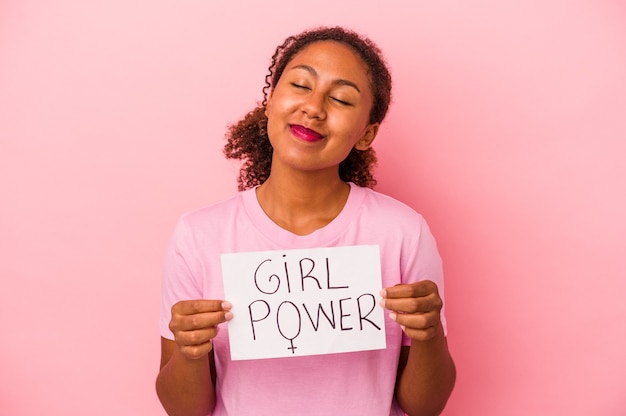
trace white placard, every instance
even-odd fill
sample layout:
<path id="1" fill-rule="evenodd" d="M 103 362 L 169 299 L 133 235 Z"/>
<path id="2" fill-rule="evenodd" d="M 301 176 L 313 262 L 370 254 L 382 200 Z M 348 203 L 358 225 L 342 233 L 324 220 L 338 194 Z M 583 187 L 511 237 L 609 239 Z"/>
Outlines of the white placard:
<path id="1" fill-rule="evenodd" d="M 222 254 L 221 260 L 226 300 L 232 303 L 233 318 L 228 324 L 231 358 L 235 360 L 288 357 L 382 349 L 386 348 L 386 343 L 383 308 L 377 304 L 380 298 L 378 294 L 382 287 L 379 247 L 370 245 L 323 248 L 237 253 Z"/>

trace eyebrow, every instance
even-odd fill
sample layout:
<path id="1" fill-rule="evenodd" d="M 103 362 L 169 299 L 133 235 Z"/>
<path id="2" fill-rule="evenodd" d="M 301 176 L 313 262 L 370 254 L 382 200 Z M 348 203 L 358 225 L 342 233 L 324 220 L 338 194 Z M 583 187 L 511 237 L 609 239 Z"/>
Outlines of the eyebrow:
<path id="1" fill-rule="evenodd" d="M 361 93 L 361 91 L 357 85 L 353 82 L 348 80 L 342 79 L 337 79 L 332 81 L 332 83 L 336 85 L 340 85 L 349 86 L 355 89 L 360 93 Z M 316 70 L 312 67 L 308 65 L 302 64 L 294 66 L 294 67 L 290 69 L 302 69 L 307 71 L 316 76 L 318 75 Z"/>

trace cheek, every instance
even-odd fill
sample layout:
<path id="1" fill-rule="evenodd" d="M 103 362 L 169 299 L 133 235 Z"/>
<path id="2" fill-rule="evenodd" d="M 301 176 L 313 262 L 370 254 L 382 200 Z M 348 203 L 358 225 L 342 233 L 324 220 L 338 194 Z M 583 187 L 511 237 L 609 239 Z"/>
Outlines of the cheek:
<path id="1" fill-rule="evenodd" d="M 360 137 L 365 129 L 366 124 L 360 120 L 352 117 L 343 117 L 335 119 L 329 119 L 328 124 L 334 126 L 334 130 L 339 133 L 348 138 L 352 141 Z"/>
<path id="2" fill-rule="evenodd" d="M 279 132 L 281 128 L 282 122 L 279 120 L 282 120 L 282 117 L 278 116 L 277 110 L 276 106 L 267 106 L 265 113 L 267 118 L 266 131 L 271 143 L 277 134 L 281 134 Z"/>
<path id="3" fill-rule="evenodd" d="M 268 107 L 271 107 L 271 111 L 275 114 L 280 114 L 292 112 L 296 109 L 300 107 L 302 103 L 302 97 L 284 92 L 280 89 L 278 89 L 273 92 L 272 99 L 268 101 Z"/>

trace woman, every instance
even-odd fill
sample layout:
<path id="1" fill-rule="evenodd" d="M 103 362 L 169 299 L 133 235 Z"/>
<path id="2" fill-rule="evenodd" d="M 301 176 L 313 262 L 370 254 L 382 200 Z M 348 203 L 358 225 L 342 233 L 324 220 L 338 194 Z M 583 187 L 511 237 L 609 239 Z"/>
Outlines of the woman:
<path id="1" fill-rule="evenodd" d="M 371 145 L 386 114 L 391 95 L 391 78 L 378 48 L 371 41 L 343 28 L 319 28 L 289 38 L 275 51 L 266 81 L 264 102 L 229 130 L 225 156 L 243 160 L 238 194 L 226 201 L 182 216 L 173 236 L 164 272 L 161 325 L 162 339 L 161 369 L 157 379 L 157 393 L 169 415 L 341 415 L 436 415 L 442 411 L 455 383 L 455 368 L 447 347 L 442 297 L 443 277 L 435 242 L 423 218 L 407 206 L 370 189 L 375 183 L 371 170 L 376 160 Z M 220 253 L 359 245 L 374 244 L 380 248 L 383 285 L 381 304 L 388 312 L 385 322 L 387 349 L 287 358 L 231 361 L 226 322 L 232 319 L 231 304 L 225 300 L 220 267 Z"/>

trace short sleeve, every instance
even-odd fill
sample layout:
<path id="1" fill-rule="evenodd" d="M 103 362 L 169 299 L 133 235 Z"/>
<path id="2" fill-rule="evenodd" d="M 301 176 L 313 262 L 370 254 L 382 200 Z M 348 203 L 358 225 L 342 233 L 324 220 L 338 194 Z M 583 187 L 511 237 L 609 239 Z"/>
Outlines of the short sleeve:
<path id="1" fill-rule="evenodd" d="M 182 300 L 202 299 L 202 289 L 199 278 L 201 267 L 194 246 L 193 236 L 185 222 L 182 216 L 175 228 L 166 252 L 162 274 L 161 289 L 161 300 L 159 325 L 161 337 L 174 340 L 174 336 L 169 327 L 171 316 L 171 309 L 173 305 Z"/>
<path id="2" fill-rule="evenodd" d="M 406 264 L 404 266 L 403 283 L 410 283 L 425 280 L 433 281 L 437 285 L 439 294 L 444 303 L 443 307 L 440 314 L 442 327 L 447 336 L 447 324 L 445 314 L 444 281 L 442 261 L 438 250 L 436 241 L 426 221 L 422 219 L 418 237 L 415 245 L 410 250 Z M 411 339 L 403 333 L 402 345 L 407 346 L 411 343 Z"/>

